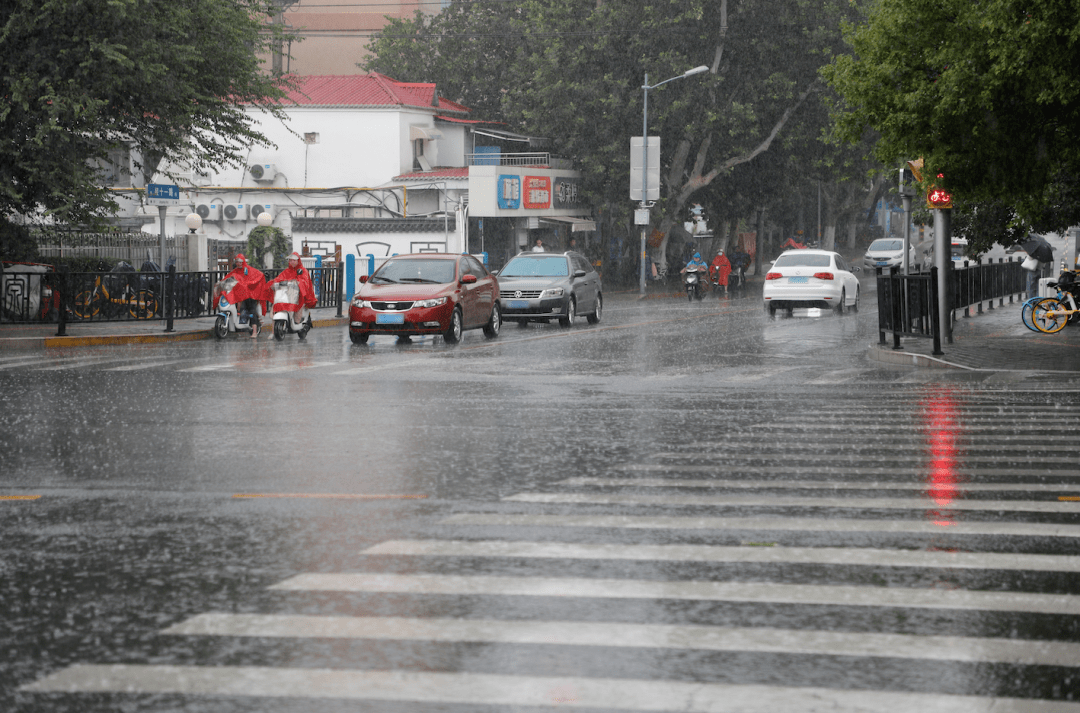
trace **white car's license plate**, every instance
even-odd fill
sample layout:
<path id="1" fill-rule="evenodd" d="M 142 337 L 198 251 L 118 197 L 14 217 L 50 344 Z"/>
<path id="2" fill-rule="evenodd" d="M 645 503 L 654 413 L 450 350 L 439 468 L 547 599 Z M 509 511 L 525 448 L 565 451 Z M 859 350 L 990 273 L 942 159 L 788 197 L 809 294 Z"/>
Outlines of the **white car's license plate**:
<path id="1" fill-rule="evenodd" d="M 877 266 L 886 266 L 888 263 L 888 261 L 877 261 Z"/>
<path id="2" fill-rule="evenodd" d="M 376 314 L 376 324 L 404 324 L 404 314 Z"/>
<path id="3" fill-rule="evenodd" d="M 799 284 L 808 283 L 809 279 L 808 277 L 789 277 L 788 280 L 789 283 L 794 283 Z"/>
<path id="4" fill-rule="evenodd" d="M 509 303 L 509 308 L 514 309 L 525 309 L 529 307 L 529 302 L 526 300 L 511 300 Z"/>

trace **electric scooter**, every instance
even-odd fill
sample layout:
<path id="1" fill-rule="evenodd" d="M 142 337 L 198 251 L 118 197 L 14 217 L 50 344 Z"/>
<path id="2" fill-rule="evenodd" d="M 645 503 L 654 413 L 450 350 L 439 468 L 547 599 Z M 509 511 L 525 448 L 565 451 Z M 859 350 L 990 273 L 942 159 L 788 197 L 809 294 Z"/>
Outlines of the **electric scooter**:
<path id="1" fill-rule="evenodd" d="M 219 339 L 225 338 L 229 332 L 243 332 L 250 333 L 254 327 L 254 321 L 250 319 L 251 315 L 246 310 L 241 311 L 236 304 L 230 303 L 227 296 L 237 284 L 236 278 L 229 277 L 221 282 L 221 291 L 218 301 L 218 312 L 213 331 L 214 335 Z M 263 312 L 262 303 L 258 303 L 259 316 L 261 317 Z"/>
<path id="2" fill-rule="evenodd" d="M 696 299 L 701 302 L 704 296 L 704 290 L 702 284 L 702 273 L 707 274 L 707 269 L 702 269 L 699 274 L 699 267 L 688 267 L 684 274 L 684 283 L 687 291 L 688 301 L 692 301 Z"/>
<path id="3" fill-rule="evenodd" d="M 311 318 L 307 308 L 300 304 L 300 292 L 298 280 L 284 280 L 274 283 L 273 313 L 274 329 L 274 338 L 279 341 L 283 340 L 286 334 L 297 334 L 299 339 L 303 340 L 312 327 Z"/>

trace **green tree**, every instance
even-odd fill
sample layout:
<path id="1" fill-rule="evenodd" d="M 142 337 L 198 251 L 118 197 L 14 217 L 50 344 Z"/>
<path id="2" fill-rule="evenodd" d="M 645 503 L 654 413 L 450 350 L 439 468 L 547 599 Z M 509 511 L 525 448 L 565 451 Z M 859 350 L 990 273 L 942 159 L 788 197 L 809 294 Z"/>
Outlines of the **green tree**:
<path id="1" fill-rule="evenodd" d="M 1075 76 L 1080 57 L 1075 6 L 1051 0 L 935 0 L 879 0 L 864 20 L 849 27 L 846 35 L 854 53 L 838 55 L 823 73 L 846 101 L 837 123 L 842 134 L 856 140 L 868 126 L 881 134 L 874 151 L 881 161 L 897 166 L 902 160 L 924 157 L 927 173 L 953 192 L 960 223 L 994 229 L 973 237 L 984 250 L 994 239 L 1011 240 L 1035 226 L 1045 230 L 1061 229 L 1080 220 L 1080 83 Z"/>
<path id="2" fill-rule="evenodd" d="M 287 257 L 292 251 L 292 245 L 290 240 L 280 228 L 273 226 L 260 226 L 255 228 L 249 233 L 246 256 L 250 264 L 261 269 L 265 264 L 265 256 L 268 254 L 272 256 L 272 263 L 269 267 L 281 269 L 285 268 L 287 264 Z"/>
<path id="3" fill-rule="evenodd" d="M 239 165 L 249 144 L 267 144 L 240 105 L 256 105 L 277 113 L 275 102 L 283 96 L 282 80 L 261 70 L 259 54 L 268 54 L 282 35 L 281 27 L 267 23 L 276 7 L 266 0 L 171 0 L 165 3 L 142 0 L 2 0 L 0 18 L 0 191 L 0 222 L 41 209 L 63 221 L 91 222 L 116 208 L 97 168 L 108 162 L 110 151 L 130 147 L 133 155 L 143 157 L 136 168 L 149 178 L 162 158 L 189 160 L 198 168 L 231 162 Z"/>
<path id="4" fill-rule="evenodd" d="M 558 154 L 571 159 L 583 173 L 587 198 L 606 216 L 629 217 L 629 136 L 641 135 L 644 75 L 654 84 L 699 65 L 709 65 L 709 73 L 670 83 L 649 93 L 649 133 L 662 136 L 662 200 L 657 210 L 665 236 L 685 218 L 687 205 L 715 183 L 730 180 L 733 168 L 753 161 L 769 150 L 792 122 L 801 120 L 801 109 L 819 85 L 817 70 L 843 47 L 839 20 L 855 15 L 849 0 L 663 0 L 646 4 L 630 0 L 526 0 L 520 3 L 452 3 L 442 15 L 390 24 L 373 47 L 378 56 L 364 65 L 400 79 L 435 81 L 448 97 L 478 109 L 479 118 L 502 120 L 524 133 L 550 137 Z"/>

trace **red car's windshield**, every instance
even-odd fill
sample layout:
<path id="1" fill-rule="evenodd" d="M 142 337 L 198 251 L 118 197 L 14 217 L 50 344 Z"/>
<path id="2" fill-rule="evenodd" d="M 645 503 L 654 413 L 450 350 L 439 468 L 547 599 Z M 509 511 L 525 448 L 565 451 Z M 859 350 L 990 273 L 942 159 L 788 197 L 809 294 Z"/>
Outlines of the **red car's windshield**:
<path id="1" fill-rule="evenodd" d="M 390 260 L 383 264 L 372 276 L 370 281 L 377 284 L 384 283 L 418 282 L 423 283 L 451 283 L 455 277 L 455 261 L 444 259 L 403 259 L 401 260 Z"/>

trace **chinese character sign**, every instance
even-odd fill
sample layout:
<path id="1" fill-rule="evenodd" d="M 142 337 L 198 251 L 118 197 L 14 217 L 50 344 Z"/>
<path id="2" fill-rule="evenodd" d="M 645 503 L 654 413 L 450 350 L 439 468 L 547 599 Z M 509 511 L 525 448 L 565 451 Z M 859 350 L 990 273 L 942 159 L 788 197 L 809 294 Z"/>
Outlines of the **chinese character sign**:
<path id="1" fill-rule="evenodd" d="M 523 178 L 525 183 L 523 194 L 524 198 L 524 207 L 528 209 L 538 209 L 549 208 L 551 204 L 551 177 L 543 177 L 527 176 Z"/>

